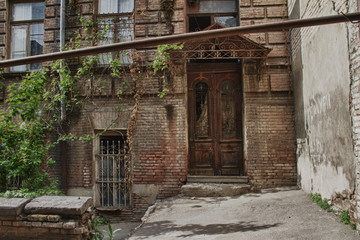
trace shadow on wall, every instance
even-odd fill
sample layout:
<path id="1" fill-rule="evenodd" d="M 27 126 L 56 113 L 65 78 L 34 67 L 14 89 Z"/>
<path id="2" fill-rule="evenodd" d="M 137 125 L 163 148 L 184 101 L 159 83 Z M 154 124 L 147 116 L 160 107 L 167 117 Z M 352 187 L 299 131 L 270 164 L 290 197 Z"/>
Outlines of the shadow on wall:
<path id="1" fill-rule="evenodd" d="M 210 235 L 227 234 L 231 233 L 240 232 L 257 231 L 270 228 L 279 226 L 279 223 L 272 224 L 258 225 L 254 224 L 252 221 L 248 222 L 241 221 L 237 223 L 227 224 L 211 224 L 207 225 L 191 224 L 180 226 L 176 225 L 169 221 L 158 221 L 160 222 L 149 223 L 143 226 L 143 230 L 147 231 L 141 231 L 141 236 L 139 231 L 138 234 L 138 239 L 144 239 L 148 237 L 153 237 L 161 235 L 167 232 L 181 232 L 186 233 L 177 237 L 187 237 L 203 235 Z"/>

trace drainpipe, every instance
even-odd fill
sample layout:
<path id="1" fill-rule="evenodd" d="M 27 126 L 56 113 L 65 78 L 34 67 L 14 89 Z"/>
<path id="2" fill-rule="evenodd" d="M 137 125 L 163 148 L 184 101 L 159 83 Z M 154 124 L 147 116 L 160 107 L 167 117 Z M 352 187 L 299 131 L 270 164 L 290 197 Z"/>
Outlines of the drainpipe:
<path id="1" fill-rule="evenodd" d="M 65 141 L 61 141 L 61 153 L 62 171 L 61 175 L 63 188 L 64 193 L 67 194 L 67 146 Z M 60 52 L 62 52 L 65 45 L 65 10 L 66 5 L 65 0 L 61 0 L 60 3 L 60 42 L 59 49 L 60 47 Z M 60 125 L 64 123 L 66 117 L 66 113 L 65 102 L 63 99 L 61 102 L 60 117 L 61 121 Z M 63 66 L 62 61 L 60 67 L 62 68 Z M 64 126 L 64 130 L 66 134 L 66 129 Z"/>

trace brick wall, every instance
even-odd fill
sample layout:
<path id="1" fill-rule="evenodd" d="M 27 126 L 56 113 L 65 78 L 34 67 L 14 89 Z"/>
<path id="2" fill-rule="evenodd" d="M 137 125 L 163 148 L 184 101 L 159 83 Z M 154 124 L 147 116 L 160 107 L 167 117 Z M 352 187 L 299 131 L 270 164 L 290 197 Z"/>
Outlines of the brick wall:
<path id="1" fill-rule="evenodd" d="M 276 32 L 245 35 L 251 39 L 272 49 L 265 62 L 245 61 L 243 67 L 244 104 L 245 156 L 247 170 L 251 183 L 258 187 L 265 187 L 291 185 L 295 183 L 296 176 L 295 147 L 293 128 L 293 101 L 289 73 L 289 54 L 286 41 L 287 33 Z M 186 71 L 183 65 L 179 67 L 171 76 L 164 78 L 147 73 L 141 78 L 142 96 L 137 117 L 137 125 L 134 138 L 134 151 L 132 157 L 133 185 L 142 184 L 157 187 L 156 197 L 163 198 L 178 194 L 181 186 L 186 180 L 188 155 L 187 136 L 187 120 Z M 94 135 L 97 130 L 101 130 L 109 126 L 110 120 L 116 120 L 113 129 L 126 129 L 128 118 L 135 102 L 126 92 L 120 100 L 116 97 L 115 92 L 120 82 L 107 76 L 107 71 L 100 77 L 106 79 L 104 91 L 99 91 L 99 75 L 79 81 L 80 93 L 83 104 L 74 110 L 69 118 L 68 132 L 80 136 L 86 134 Z M 94 142 L 86 143 L 75 141 L 67 143 L 67 182 L 72 194 L 92 195 L 95 185 Z M 136 39 L 170 34 L 171 30 L 167 26 L 160 4 L 161 0 L 135 0 L 135 35 Z M 286 0 L 261 1 L 257 0 L 240 0 L 240 25 L 246 25 L 282 21 L 287 19 Z M 59 2 L 55 0 L 46 0 L 45 37 L 45 52 L 57 51 L 58 40 Z M 69 40 L 81 26 L 77 19 L 77 11 L 81 11 L 84 18 L 92 19 L 93 4 L 91 0 L 80 0 L 75 9 L 68 9 L 66 36 Z M 146 201 L 145 197 L 134 193 L 132 209 L 121 210 L 122 215 L 139 218 L 151 202 Z M 172 24 L 174 25 L 173 34 L 186 32 L 185 22 L 184 0 L 177 0 Z M 149 62 L 154 59 L 154 48 L 138 50 L 142 61 Z M 171 90 L 162 100 L 156 95 L 164 86 Z M 91 41 L 83 39 L 83 46 L 91 45 Z M 0 16 L 2 10 L 0 1 Z"/>
<path id="2" fill-rule="evenodd" d="M 357 221 L 357 229 L 360 229 L 360 167 L 360 47 L 359 49 L 360 41 L 360 30 L 358 25 L 354 24 L 348 24 L 349 38 L 350 67 L 351 79 L 352 77 L 351 87 L 351 112 L 353 128 L 353 142 L 354 146 L 355 162 L 354 160 L 356 174 L 355 193 L 355 200 L 354 217 Z M 353 12 L 360 11 L 360 1 L 354 0 L 349 0 L 349 12 Z"/>
<path id="3" fill-rule="evenodd" d="M 142 101 L 137 119 L 138 123 L 136 133 L 136 158 L 134 161 L 134 184 L 151 184 L 160 185 L 159 196 L 161 198 L 175 195 L 179 193 L 181 185 L 185 182 L 187 171 L 187 154 L 185 121 L 186 111 L 184 95 L 176 96 L 166 96 L 165 99 L 147 98 Z"/>
<path id="4" fill-rule="evenodd" d="M 245 134 L 245 155 L 247 172 L 251 183 L 258 187 L 269 187 L 289 185 L 296 185 L 296 179 L 295 141 L 294 128 L 294 102 L 290 77 L 290 63 L 289 56 L 290 52 L 287 32 L 273 32 L 269 33 L 248 34 L 245 36 L 271 49 L 272 49 L 267 58 L 264 62 L 258 61 L 243 61 L 244 108 L 245 120 L 244 124 Z M 281 0 L 264 1 L 258 0 L 249 0 L 247 1 L 240 1 L 240 25 L 263 24 L 261 23 L 277 22 L 287 20 L 287 0 Z"/>
<path id="5" fill-rule="evenodd" d="M 295 150 L 293 126 L 293 101 L 292 97 L 286 94 L 259 95 L 250 93 L 245 95 L 246 132 L 247 148 L 247 168 L 250 181 L 257 187 L 284 186 L 296 184 L 296 173 Z"/>

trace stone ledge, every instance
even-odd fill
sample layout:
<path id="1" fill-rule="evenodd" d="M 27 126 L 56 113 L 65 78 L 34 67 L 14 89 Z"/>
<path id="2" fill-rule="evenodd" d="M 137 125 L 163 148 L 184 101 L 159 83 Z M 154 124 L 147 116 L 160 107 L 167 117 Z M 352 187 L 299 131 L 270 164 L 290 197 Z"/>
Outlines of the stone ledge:
<path id="1" fill-rule="evenodd" d="M 23 210 L 24 206 L 31 201 L 31 199 L 15 198 L 8 198 L 0 197 L 0 216 L 15 216 L 20 215 Z"/>
<path id="2" fill-rule="evenodd" d="M 24 211 L 28 214 L 36 214 L 59 215 L 77 215 L 79 216 L 85 213 L 85 212 L 92 204 L 92 198 L 88 197 L 84 197 L 62 196 L 41 196 L 43 197 L 36 198 L 26 205 Z"/>

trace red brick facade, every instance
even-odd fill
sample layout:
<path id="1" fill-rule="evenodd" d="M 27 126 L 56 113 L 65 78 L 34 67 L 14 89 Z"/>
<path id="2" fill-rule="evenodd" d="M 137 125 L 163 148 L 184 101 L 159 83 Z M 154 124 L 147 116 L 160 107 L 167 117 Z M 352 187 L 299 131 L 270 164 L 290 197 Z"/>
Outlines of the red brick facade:
<path id="1" fill-rule="evenodd" d="M 245 172 L 253 186 L 261 188 L 296 184 L 296 172 L 293 101 L 292 92 L 289 75 L 289 54 L 286 42 L 287 36 L 285 32 L 251 34 L 246 37 L 273 50 L 264 61 L 244 60 L 242 64 L 243 107 L 243 114 L 244 156 Z M 186 64 L 179 64 L 178 69 L 164 83 L 162 78 L 151 73 L 146 74 L 140 79 L 143 91 L 136 119 L 137 123 L 134 138 L 134 151 L 132 155 L 132 175 L 133 185 L 150 185 L 156 189 L 156 198 L 164 198 L 178 194 L 182 185 L 186 183 L 188 171 L 188 121 Z M 93 134 L 107 127 L 110 120 L 116 120 L 113 129 L 126 129 L 134 101 L 126 93 L 120 101 L 115 94 L 115 90 L 119 83 L 115 80 L 108 77 L 104 92 L 97 92 L 93 84 L 85 80 L 79 84 L 84 102 L 80 109 L 70 117 L 68 132 L 78 135 Z M 67 188 L 70 194 L 79 194 L 92 195 L 95 190 L 95 143 L 83 143 L 75 141 L 67 143 L 67 181 Z M 135 0 L 135 39 L 170 34 L 159 0 Z M 239 4 L 240 25 L 246 25 L 287 20 L 286 0 L 241 0 Z M 59 0 L 46 0 L 45 39 L 44 53 L 52 52 L 58 50 L 59 28 Z M 74 30 L 80 28 L 80 23 L 76 21 L 77 10 L 80 11 L 83 17 L 91 19 L 93 15 L 93 0 L 81 0 L 76 2 L 72 9 L 67 10 L 67 23 L 66 30 L 68 39 L 72 37 Z M 186 0 L 177 0 L 172 21 L 174 34 L 186 32 Z M 151 201 L 135 191 L 132 195 L 132 209 L 122 211 L 123 215 L 139 219 Z M 6 18 L 1 18 L 6 12 L 6 1 L 0 0 L 0 53 L 6 58 L 6 45 L 4 39 Z M 139 50 L 142 61 L 149 62 L 154 59 L 155 49 Z M 165 87 L 170 90 L 168 95 L 161 99 L 157 95 L 160 89 Z M 61 180 L 61 163 L 57 163 L 54 173 Z M 85 46 L 91 45 L 90 41 L 82 40 Z M 90 94 L 90 98 L 84 97 Z"/>

